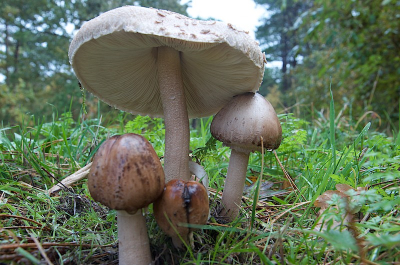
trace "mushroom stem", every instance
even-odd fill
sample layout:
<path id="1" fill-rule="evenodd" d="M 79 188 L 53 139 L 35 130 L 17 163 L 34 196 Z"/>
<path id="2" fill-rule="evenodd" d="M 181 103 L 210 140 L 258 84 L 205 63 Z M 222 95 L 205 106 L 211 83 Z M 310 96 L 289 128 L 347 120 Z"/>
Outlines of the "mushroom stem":
<path id="1" fill-rule="evenodd" d="M 250 152 L 247 151 L 243 152 L 239 151 L 232 147 L 231 153 L 225 185 L 222 197 L 222 203 L 224 208 L 220 214 L 225 217 L 230 221 L 232 221 L 238 216 L 240 208 L 242 195 L 243 193 L 245 182 L 248 163 L 249 157 Z"/>
<path id="2" fill-rule="evenodd" d="M 190 177 L 188 162 L 189 146 L 190 137 L 189 132 L 189 123 L 181 71 L 180 56 L 180 52 L 172 48 L 163 46 L 158 48 L 158 57 L 157 61 L 158 73 L 158 80 L 163 108 L 166 132 L 164 162 L 165 182 L 167 183 L 173 179 L 180 179 L 188 181 Z"/>
<path id="3" fill-rule="evenodd" d="M 175 235 L 171 236 L 172 241 L 175 248 L 180 249 L 185 249 L 185 245 L 183 241 L 181 239 L 182 238 L 184 240 L 188 247 L 194 248 L 194 244 L 193 231 L 190 231 L 190 229 L 188 229 L 188 232 L 189 233 L 180 235 L 182 237 L 180 238 L 178 235 Z"/>
<path id="4" fill-rule="evenodd" d="M 142 213 L 142 210 L 138 210 L 135 214 L 130 214 L 122 210 L 117 210 L 117 216 L 118 220 L 117 221 L 118 232 L 119 246 L 119 265 L 134 265 L 151 264 L 152 260 L 150 250 L 149 241 L 145 219 Z"/>

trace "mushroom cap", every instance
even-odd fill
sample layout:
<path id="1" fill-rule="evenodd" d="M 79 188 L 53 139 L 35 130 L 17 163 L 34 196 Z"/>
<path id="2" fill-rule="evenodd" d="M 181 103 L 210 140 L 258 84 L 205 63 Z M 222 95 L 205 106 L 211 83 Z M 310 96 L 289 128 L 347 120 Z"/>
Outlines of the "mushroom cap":
<path id="1" fill-rule="evenodd" d="M 154 213 L 157 223 L 166 234 L 176 239 L 177 235 L 174 229 L 175 228 L 184 240 L 187 240 L 187 236 L 193 228 L 179 225 L 182 224 L 206 224 L 209 213 L 209 201 L 206 188 L 200 183 L 196 181 L 186 181 L 175 179 L 173 179 L 166 184 L 163 194 L 153 204 Z M 166 217 L 166 216 L 169 217 L 170 223 Z M 171 222 L 174 227 L 171 226 L 170 222 Z M 178 241 L 175 239 L 174 243 Z"/>
<path id="2" fill-rule="evenodd" d="M 247 32 L 237 29 L 233 26 L 222 22 L 197 20 L 169 11 L 133 6 L 124 6 L 104 13 L 97 17 L 85 23 L 73 39 L 69 49 L 69 59 L 75 72 L 83 87 L 108 104 L 127 112 L 158 117 L 163 117 L 163 112 L 157 77 L 157 47 L 164 46 L 172 47 L 180 52 L 183 83 L 189 117 L 199 117 L 212 115 L 228 102 L 231 97 L 240 93 L 257 91 L 261 83 L 264 71 L 264 58 L 257 42 L 251 38 Z"/>
<path id="3" fill-rule="evenodd" d="M 251 152 L 256 150 L 261 151 L 261 138 L 262 136 L 264 148 L 274 150 L 278 148 L 281 142 L 282 134 L 282 129 L 276 113 L 270 102 L 258 93 L 246 93 L 234 97 L 232 100 L 217 113 L 212 121 L 210 130 L 212 135 L 218 140 L 222 142 L 226 145 L 239 151 L 246 152 Z"/>
<path id="4" fill-rule="evenodd" d="M 143 208 L 156 200 L 162 193 L 164 186 L 164 172 L 159 159 L 152 146 L 144 137 L 131 133 L 130 134 L 116 135 L 105 141 L 100 147 L 94 157 L 88 178 L 88 185 L 90 193 L 93 199 L 112 209 L 123 210 L 133 214 L 139 209 Z"/>

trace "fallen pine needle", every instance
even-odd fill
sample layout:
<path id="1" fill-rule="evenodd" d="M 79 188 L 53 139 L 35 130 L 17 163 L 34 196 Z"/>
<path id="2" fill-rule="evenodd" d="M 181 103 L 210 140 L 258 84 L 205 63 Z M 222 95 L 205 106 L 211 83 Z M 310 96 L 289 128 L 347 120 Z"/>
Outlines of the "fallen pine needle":
<path id="1" fill-rule="evenodd" d="M 108 247 L 113 247 L 114 245 L 115 244 L 103 245 L 84 244 L 74 243 L 56 243 L 48 242 L 46 243 L 42 243 L 41 246 L 46 248 L 51 247 L 75 247 L 73 246 L 80 247 L 85 247 L 89 248 L 94 247 L 101 247 L 99 248 Z M 23 243 L 21 244 L 15 243 L 11 244 L 6 244 L 0 245 L 0 250 L 15 249 L 20 247 L 21 248 L 37 248 L 37 247 L 36 243 Z"/>
<path id="2" fill-rule="evenodd" d="M 0 214 L 0 218 L 13 218 L 20 219 L 35 223 L 36 224 L 41 226 L 45 226 L 44 225 L 32 219 L 22 216 L 6 214 Z M 51 230 L 50 228 L 46 227 L 43 228 L 46 229 Z M 7 227 L 2 227 L 5 228 Z"/>
<path id="3" fill-rule="evenodd" d="M 47 264 L 52 265 L 54 264 L 50 261 L 50 260 L 46 254 L 45 250 L 44 249 L 37 238 L 33 236 L 31 236 L 32 239 L 36 245 L 36 246 L 44 259 L 46 260 Z"/>

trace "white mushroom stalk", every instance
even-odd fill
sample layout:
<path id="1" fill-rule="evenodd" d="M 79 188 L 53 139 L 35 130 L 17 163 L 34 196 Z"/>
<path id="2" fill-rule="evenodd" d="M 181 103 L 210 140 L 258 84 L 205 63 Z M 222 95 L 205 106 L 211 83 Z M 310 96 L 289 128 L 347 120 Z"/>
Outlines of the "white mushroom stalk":
<path id="1" fill-rule="evenodd" d="M 164 170 L 166 178 L 166 182 L 176 178 L 186 180 L 190 180 L 189 165 L 189 144 L 190 140 L 189 121 L 187 110 L 181 71 L 180 55 L 178 51 L 172 48 L 163 46 L 158 48 L 157 67 L 158 65 L 158 77 L 161 97 L 163 108 L 166 132 L 164 160 Z"/>
<path id="2" fill-rule="evenodd" d="M 222 216 L 227 217 L 227 220 L 231 221 L 238 216 L 240 210 L 241 202 L 242 197 L 245 184 L 247 170 L 250 151 L 245 151 L 243 152 L 231 147 L 231 154 L 229 159 L 229 163 L 227 173 L 227 178 L 225 182 L 223 195 L 222 196 L 222 204 L 224 208 L 220 214 Z"/>
<path id="3" fill-rule="evenodd" d="M 145 217 L 143 215 L 141 209 L 134 214 L 130 214 L 122 210 L 117 210 L 117 223 L 119 247 L 119 264 L 123 265 L 136 264 L 140 265 L 143 264 L 151 264 L 152 260 L 150 249 L 149 238 L 147 233 L 147 229 Z"/>

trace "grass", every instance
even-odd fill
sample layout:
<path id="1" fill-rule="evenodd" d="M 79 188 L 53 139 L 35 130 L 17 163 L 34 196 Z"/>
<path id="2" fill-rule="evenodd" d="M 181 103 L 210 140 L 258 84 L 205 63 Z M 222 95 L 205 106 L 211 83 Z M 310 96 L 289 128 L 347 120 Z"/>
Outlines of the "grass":
<path id="1" fill-rule="evenodd" d="M 207 172 L 210 180 L 211 215 L 207 225 L 199 227 L 194 237 L 196 247 L 187 251 L 178 251 L 158 227 L 151 213 L 153 208 L 148 209 L 147 222 L 153 256 L 157 264 L 399 264 L 400 254 L 399 182 L 400 178 L 400 130 L 394 129 L 391 137 L 375 131 L 370 124 L 355 129 L 352 123 L 337 122 L 341 117 L 335 117 L 332 100 L 330 116 L 320 115 L 317 119 L 309 122 L 296 118 L 292 114 L 280 115 L 284 138 L 276 154 L 288 175 L 285 175 L 273 153 L 255 153 L 250 155 L 247 186 L 244 193 L 241 217 L 231 223 L 224 223 L 215 210 L 220 200 L 229 159 L 229 150 L 210 136 L 209 129 L 212 118 L 201 119 L 196 129 L 191 131 L 191 146 L 193 160 L 202 164 Z M 90 196 L 84 179 L 50 197 L 46 191 L 65 177 L 89 163 L 102 141 L 115 134 L 133 132 L 145 136 L 153 145 L 158 155 L 162 158 L 164 147 L 164 128 L 162 120 L 120 113 L 117 119 L 103 127 L 100 114 L 97 119 L 73 119 L 68 112 L 59 117 L 55 114 L 51 122 L 44 122 L 31 117 L 21 125 L 0 128 L 0 264 L 118 264 L 116 213 L 93 201 Z M 314 205 L 315 199 L 328 190 L 335 190 L 336 184 L 346 184 L 354 188 L 347 202 L 336 195 L 326 202 L 329 206 L 322 212 Z M 255 204 L 254 193 L 256 185 L 260 185 L 260 200 Z M 262 173 L 262 183 L 255 182 Z M 358 187 L 365 187 L 361 192 L 355 192 Z M 349 213 L 357 207 L 361 209 L 355 213 Z M 345 219 L 345 215 L 351 215 L 350 221 Z M 291 179 L 295 185 L 288 185 Z"/>

